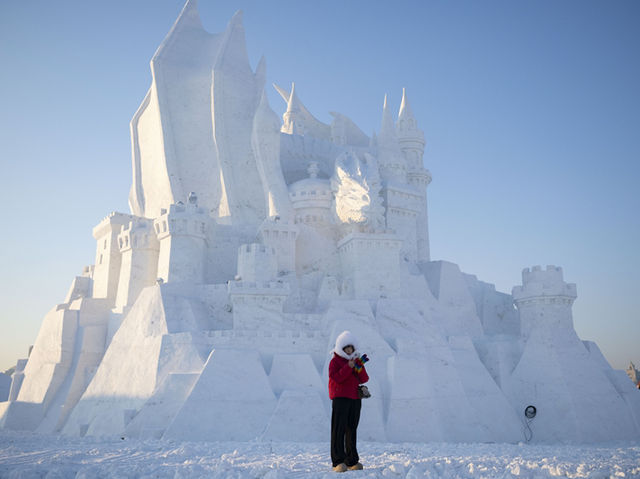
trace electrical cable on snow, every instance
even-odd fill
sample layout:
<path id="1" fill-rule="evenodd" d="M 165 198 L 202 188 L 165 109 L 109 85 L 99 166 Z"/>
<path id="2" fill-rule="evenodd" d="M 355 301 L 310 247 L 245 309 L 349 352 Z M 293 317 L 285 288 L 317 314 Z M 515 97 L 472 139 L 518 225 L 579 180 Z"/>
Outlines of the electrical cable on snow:
<path id="1" fill-rule="evenodd" d="M 525 408 L 524 414 L 525 416 L 524 430 L 523 430 L 526 442 L 528 443 L 532 439 L 533 433 L 530 425 L 537 413 L 536 406 L 530 405 Z"/>

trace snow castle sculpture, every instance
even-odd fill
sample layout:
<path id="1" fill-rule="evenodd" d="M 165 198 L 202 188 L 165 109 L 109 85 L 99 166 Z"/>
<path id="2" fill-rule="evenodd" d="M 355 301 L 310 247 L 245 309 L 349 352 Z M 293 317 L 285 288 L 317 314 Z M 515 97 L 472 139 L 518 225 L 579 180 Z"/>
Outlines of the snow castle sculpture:
<path id="1" fill-rule="evenodd" d="M 640 398 L 623 371 L 613 371 L 594 344 L 577 338 L 570 310 L 577 293 L 558 267 L 524 269 L 522 284 L 506 295 L 447 261 L 431 261 L 429 247 L 427 189 L 432 177 L 423 164 L 425 141 L 404 91 L 397 120 L 384 97 L 380 134 L 370 139 L 347 116 L 336 112 L 330 125 L 320 122 L 306 109 L 295 89 L 276 88 L 287 104 L 282 122 L 270 107 L 264 93 L 266 70 L 264 59 L 253 72 L 247 57 L 241 14 L 235 14 L 224 33 L 212 35 L 202 28 L 195 1 L 188 1 L 174 26 L 151 60 L 152 85 L 131 122 L 133 182 L 129 199 L 131 214 L 111 213 L 92 230 L 97 245 L 95 263 L 74 279 L 67 297 L 46 315 L 29 360 L 19 362 L 5 401 L 0 403 L 0 427 L 49 433 L 213 440 L 328 441 L 327 363 L 336 335 L 346 328 L 357 332 L 368 354 L 372 396 L 363 409 L 361 435 L 364 439 L 396 441 L 522 441 L 525 406 L 535 405 L 539 414 L 531 426 L 534 441 L 596 441 L 640 438 Z"/>

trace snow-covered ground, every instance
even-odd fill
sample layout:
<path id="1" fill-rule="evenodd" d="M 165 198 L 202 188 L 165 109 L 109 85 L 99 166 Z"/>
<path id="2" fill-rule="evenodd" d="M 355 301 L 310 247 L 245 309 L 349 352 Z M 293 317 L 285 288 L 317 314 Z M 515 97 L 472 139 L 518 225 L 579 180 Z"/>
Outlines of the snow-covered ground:
<path id="1" fill-rule="evenodd" d="M 0 431 L 0 478 L 242 478 L 320 478 L 337 476 L 331 470 L 327 443 L 187 442 L 151 440 L 72 438 Z M 640 478 L 640 443 L 624 443 L 593 445 L 466 444 L 399 444 L 364 442 L 359 445 L 364 471 L 346 473 L 344 477 L 375 478 L 534 478 L 558 477 L 579 478 Z"/>

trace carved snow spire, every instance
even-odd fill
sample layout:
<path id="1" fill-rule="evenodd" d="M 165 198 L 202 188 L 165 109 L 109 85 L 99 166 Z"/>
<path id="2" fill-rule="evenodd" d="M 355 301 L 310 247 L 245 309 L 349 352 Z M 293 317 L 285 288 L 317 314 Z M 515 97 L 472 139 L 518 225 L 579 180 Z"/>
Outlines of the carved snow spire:
<path id="1" fill-rule="evenodd" d="M 288 103 L 290 95 L 291 94 L 278 85 L 274 83 L 272 84 L 274 88 L 280 95 L 285 102 L 286 103 Z"/>
<path id="2" fill-rule="evenodd" d="M 414 115 L 410 106 L 407 99 L 406 93 L 406 89 L 404 87 L 402 93 L 402 98 L 398 118 L 398 130 L 401 131 L 410 130 L 414 130 L 417 128 L 417 124 Z"/>
<path id="3" fill-rule="evenodd" d="M 214 66 L 214 71 L 223 69 L 223 68 L 239 72 L 244 75 L 249 73 L 254 74 L 251 70 L 246 47 L 245 34 L 244 27 L 242 22 L 243 16 L 242 10 L 238 10 L 231 19 L 223 35 L 221 44 L 217 60 Z"/>
<path id="4" fill-rule="evenodd" d="M 378 137 L 378 157 L 381 177 L 384 181 L 398 183 L 406 183 L 406 161 L 400 149 L 396 132 L 394 121 L 388 104 L 387 95 L 385 95 L 380 133 Z"/>
<path id="5" fill-rule="evenodd" d="M 302 108 L 301 109 L 301 104 L 295 92 L 295 82 L 292 82 L 292 86 L 288 101 L 287 110 L 287 112 L 300 112 Z"/>
<path id="6" fill-rule="evenodd" d="M 293 208 L 288 193 L 288 189 L 282 171 L 280 160 L 280 119 L 270 106 L 264 89 L 259 104 L 253 120 L 251 143 L 264 192 L 268 217 L 279 217 L 286 221 L 293 220 Z"/>
<path id="7" fill-rule="evenodd" d="M 406 159 L 409 170 L 419 170 L 423 169 L 423 158 L 425 142 L 424 137 L 424 133 L 418 129 L 416 120 L 408 101 L 405 88 L 403 88 L 403 94 L 397 124 L 397 134 L 400 147 L 403 154 Z"/>
<path id="8" fill-rule="evenodd" d="M 171 29 L 156 51 L 152 59 L 152 63 L 160 56 L 162 55 L 165 49 L 169 47 L 172 42 L 172 38 L 179 35 L 186 30 L 199 30 L 206 33 L 202 24 L 197 5 L 197 0 L 187 0 L 182 10 Z"/>
<path id="9" fill-rule="evenodd" d="M 394 141 L 396 138 L 396 132 L 394 123 L 393 119 L 388 103 L 387 95 L 385 94 L 383 107 L 383 111 L 381 128 L 379 137 L 380 141 Z"/>
<path id="10" fill-rule="evenodd" d="M 295 83 L 293 82 L 287 105 L 287 109 L 283 116 L 284 123 L 282 127 L 282 132 L 290 134 L 304 135 L 305 132 L 304 123 L 302 116 L 303 107 L 295 92 Z"/>
<path id="11" fill-rule="evenodd" d="M 229 221 L 239 223 L 253 223 L 264 217 L 266 211 L 263 197 L 254 186 L 260 182 L 259 173 L 256 168 L 252 150 L 251 137 L 254 116 L 264 86 L 256 76 L 250 66 L 246 48 L 245 32 L 242 23 L 242 12 L 238 11 L 230 21 L 227 28 L 219 39 L 219 46 L 216 60 L 211 71 L 211 111 L 214 143 L 220 168 L 221 188 L 220 200 L 216 208 L 218 216 L 230 217 Z M 247 165 L 243 170 L 236 166 L 241 162 Z"/>
<path id="12" fill-rule="evenodd" d="M 266 61 L 264 55 L 260 59 L 256 68 L 254 76 L 256 80 L 256 84 L 260 86 L 260 90 L 262 91 L 262 94 L 258 94 L 261 102 L 261 95 L 264 95 L 264 88 L 266 77 Z"/>
<path id="13" fill-rule="evenodd" d="M 311 114 L 300 100 L 295 92 L 295 85 L 293 82 L 291 92 L 288 92 L 274 83 L 273 86 L 287 104 L 287 110 L 283 116 L 284 123 L 281 132 L 290 134 L 295 133 L 301 135 L 308 135 L 320 139 L 331 141 L 331 126 L 319 121 Z"/>

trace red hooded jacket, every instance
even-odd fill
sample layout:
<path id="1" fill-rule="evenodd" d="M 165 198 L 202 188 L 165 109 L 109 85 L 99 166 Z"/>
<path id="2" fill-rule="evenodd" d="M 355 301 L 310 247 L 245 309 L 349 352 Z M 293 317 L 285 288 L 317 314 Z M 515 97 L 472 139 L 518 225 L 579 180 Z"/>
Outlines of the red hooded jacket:
<path id="1" fill-rule="evenodd" d="M 354 399 L 359 399 L 358 392 L 358 385 L 368 382 L 369 378 L 365 368 L 358 373 L 348 365 L 348 360 L 334 353 L 329 365 L 329 397 L 332 399 L 339 397 Z"/>

